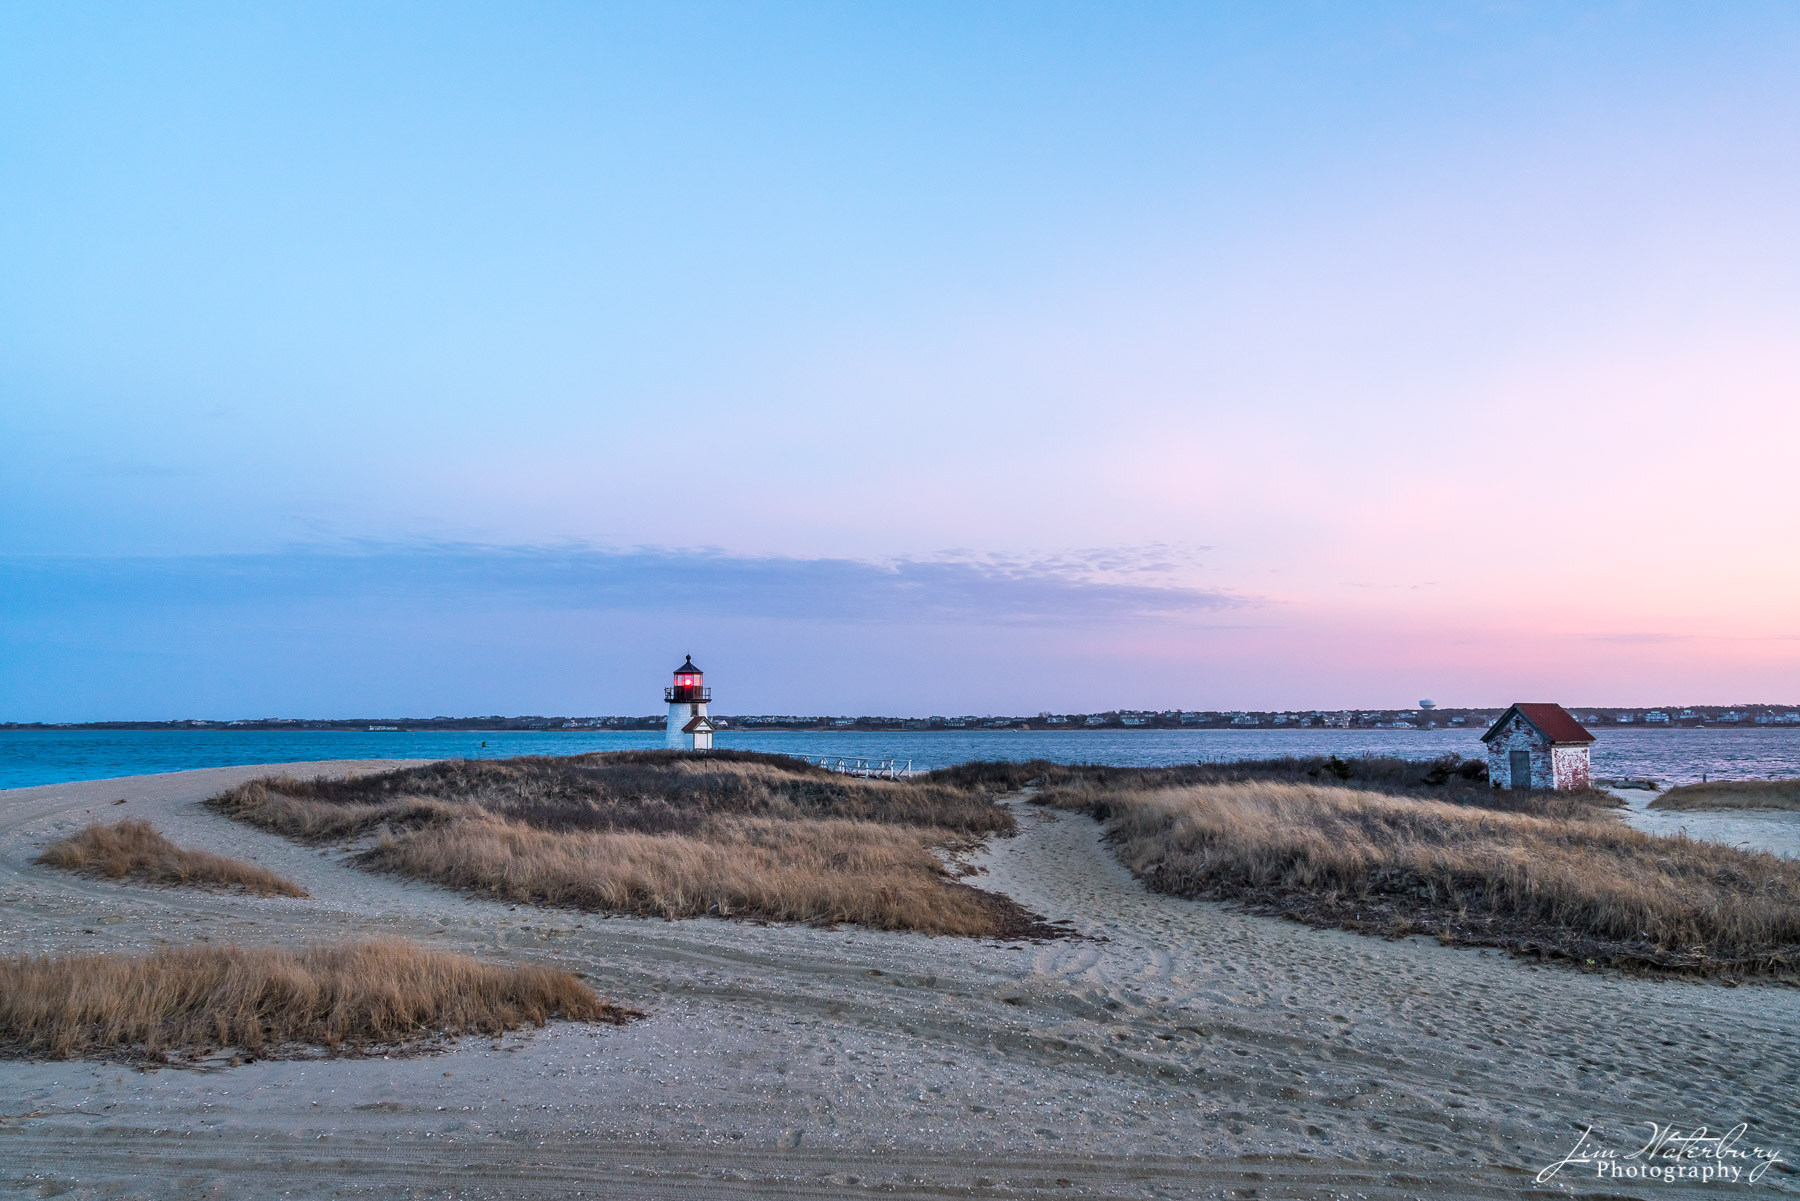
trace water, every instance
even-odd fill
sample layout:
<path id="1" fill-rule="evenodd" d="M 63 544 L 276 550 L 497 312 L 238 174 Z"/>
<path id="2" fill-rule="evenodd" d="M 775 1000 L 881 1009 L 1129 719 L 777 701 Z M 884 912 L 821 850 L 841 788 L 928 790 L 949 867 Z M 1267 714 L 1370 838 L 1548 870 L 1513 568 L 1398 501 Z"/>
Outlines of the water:
<path id="1" fill-rule="evenodd" d="M 338 759 L 500 757 L 530 754 L 554 755 L 660 746 L 661 732 L 554 731 L 464 732 L 264 731 L 152 730 L 148 731 L 0 730 L 0 789 L 220 766 Z M 1356 730 L 1115 730 L 1111 731 L 779 732 L 720 732 L 718 746 L 799 755 L 911 760 L 916 768 L 939 767 L 976 759 L 1033 759 L 1139 766 L 1294 755 L 1390 755 L 1426 759 L 1449 753 L 1482 755 L 1478 730 L 1390 731 Z M 1601 733 L 1592 751 L 1596 775 L 1649 777 L 1668 784 L 1696 781 L 1705 776 L 1743 779 L 1800 776 L 1800 729 L 1728 729 L 1608 730 Z"/>

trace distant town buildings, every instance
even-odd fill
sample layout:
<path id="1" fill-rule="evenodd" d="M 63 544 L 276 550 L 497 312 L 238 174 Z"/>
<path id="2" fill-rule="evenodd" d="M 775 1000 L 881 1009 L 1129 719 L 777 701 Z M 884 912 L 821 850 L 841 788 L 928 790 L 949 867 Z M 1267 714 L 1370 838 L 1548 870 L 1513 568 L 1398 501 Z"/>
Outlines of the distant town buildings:
<path id="1" fill-rule="evenodd" d="M 1291 730 L 1342 729 L 1382 730 L 1485 729 L 1492 723 L 1494 711 L 1437 707 L 1429 709 L 1311 711 L 1114 710 L 1091 713 L 1039 713 L 1033 716 L 976 715 L 919 717 L 867 715 L 742 714 L 728 718 L 705 715 L 713 730 L 916 731 L 1031 729 L 1076 735 L 1083 730 Z M 657 732 L 667 738 L 670 715 L 679 716 L 676 733 L 698 715 L 691 708 L 679 714 L 588 716 L 499 716 L 400 718 L 374 716 L 321 720 L 274 717 L 255 719 L 182 719 L 164 722 L 0 723 L 4 729 L 167 729 L 234 731 L 299 729 L 396 732 L 451 731 L 577 733 L 596 730 Z M 1653 731 L 1680 727 L 1778 731 L 1800 726 L 1800 705 L 1740 705 L 1643 708 L 1582 707 L 1579 720 L 1590 730 L 1644 728 Z"/>
<path id="2" fill-rule="evenodd" d="M 1420 730 L 1486 728 L 1496 717 L 1492 710 L 1460 710 L 1422 705 L 1417 709 L 1313 711 L 1112 710 L 1098 713 L 1038 713 L 1032 716 L 933 716 L 926 718 L 861 716 L 748 715 L 733 719 L 740 728 L 852 729 L 905 731 L 1028 729 L 1046 730 L 1183 728 Z M 1648 725 L 1660 727 L 1676 726 L 1800 725 L 1800 711 L 1784 706 L 1750 707 L 1739 706 L 1672 709 L 1582 709 L 1579 719 L 1587 727 Z M 555 719 L 565 729 L 628 726 L 641 718 Z"/>

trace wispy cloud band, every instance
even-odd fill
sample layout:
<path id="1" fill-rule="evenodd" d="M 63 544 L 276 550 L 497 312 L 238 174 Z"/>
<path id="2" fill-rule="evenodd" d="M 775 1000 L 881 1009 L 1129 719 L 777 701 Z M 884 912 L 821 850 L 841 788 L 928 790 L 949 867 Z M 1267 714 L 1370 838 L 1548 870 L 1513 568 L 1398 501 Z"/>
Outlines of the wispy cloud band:
<path id="1" fill-rule="evenodd" d="M 955 621 L 979 623 L 1074 624 L 1201 615 L 1253 604 L 1251 598 L 1168 582 L 1165 556 L 1132 552 L 1086 552 L 1040 560 L 985 558 L 963 554 L 882 562 L 822 557 L 749 556 L 714 550 L 651 548 L 537 547 L 438 544 L 365 546 L 352 549 L 302 548 L 255 554 L 161 557 L 11 557 L 0 560 L 0 604 L 15 613 L 51 608 L 264 606 L 310 601 L 399 601 L 460 607 L 479 602 L 567 610 L 708 613 L 746 617 L 843 622 Z"/>

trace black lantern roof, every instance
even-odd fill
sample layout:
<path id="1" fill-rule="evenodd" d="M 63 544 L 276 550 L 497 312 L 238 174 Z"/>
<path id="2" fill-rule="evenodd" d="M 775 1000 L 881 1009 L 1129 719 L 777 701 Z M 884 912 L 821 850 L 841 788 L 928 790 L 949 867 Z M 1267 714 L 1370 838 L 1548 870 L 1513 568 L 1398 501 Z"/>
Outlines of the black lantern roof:
<path id="1" fill-rule="evenodd" d="M 684 664 L 676 669 L 676 674 L 702 674 L 701 670 L 692 663 L 691 654 L 685 657 Z"/>

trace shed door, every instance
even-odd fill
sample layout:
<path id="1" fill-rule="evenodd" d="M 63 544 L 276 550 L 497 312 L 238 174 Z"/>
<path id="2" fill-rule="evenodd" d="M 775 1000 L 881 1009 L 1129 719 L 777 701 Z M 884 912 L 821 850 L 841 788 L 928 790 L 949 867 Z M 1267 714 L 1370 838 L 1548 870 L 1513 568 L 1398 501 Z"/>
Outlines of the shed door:
<path id="1" fill-rule="evenodd" d="M 1527 790 L 1531 787 L 1531 757 L 1528 749 L 1513 749 L 1510 753 L 1510 780 L 1512 789 Z"/>

